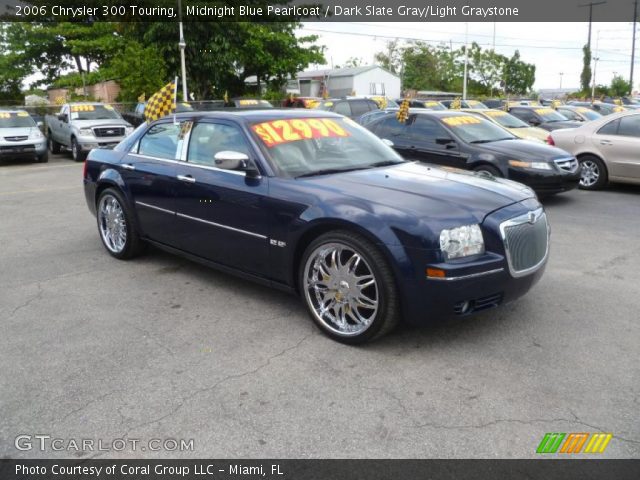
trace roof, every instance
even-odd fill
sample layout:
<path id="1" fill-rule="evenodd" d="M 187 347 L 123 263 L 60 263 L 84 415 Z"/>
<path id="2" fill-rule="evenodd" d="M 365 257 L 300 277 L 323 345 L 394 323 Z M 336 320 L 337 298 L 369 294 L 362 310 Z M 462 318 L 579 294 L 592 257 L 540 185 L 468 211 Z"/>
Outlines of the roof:
<path id="1" fill-rule="evenodd" d="M 385 69 L 377 65 L 368 65 L 370 66 L 353 67 L 347 68 L 331 69 L 311 70 L 300 72 L 297 76 L 298 79 L 306 79 L 320 77 L 334 77 L 355 76 L 374 69 L 380 69 L 386 71 Z"/>
<path id="2" fill-rule="evenodd" d="M 175 118 L 225 118 L 230 119 L 237 118 L 241 118 L 251 122 L 262 120 L 263 121 L 277 119 L 314 118 L 323 117 L 342 118 L 342 116 L 334 113 L 322 110 L 293 109 L 289 108 L 279 109 L 275 108 L 250 110 L 252 109 L 239 109 L 230 108 L 223 110 L 196 112 L 187 112 L 175 114 Z M 162 118 L 174 118 L 172 114 Z"/>

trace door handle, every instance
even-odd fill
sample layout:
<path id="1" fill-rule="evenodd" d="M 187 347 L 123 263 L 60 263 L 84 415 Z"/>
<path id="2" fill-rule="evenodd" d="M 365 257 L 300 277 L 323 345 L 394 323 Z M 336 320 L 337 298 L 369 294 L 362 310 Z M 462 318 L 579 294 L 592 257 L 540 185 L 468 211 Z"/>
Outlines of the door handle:
<path id="1" fill-rule="evenodd" d="M 190 183 L 194 183 L 196 182 L 195 178 L 190 175 L 177 175 L 177 179 L 183 182 Z"/>
<path id="2" fill-rule="evenodd" d="M 135 166 L 129 163 L 125 163 L 127 164 L 122 164 L 122 168 L 128 170 L 135 170 Z"/>
<path id="3" fill-rule="evenodd" d="M 602 145 L 612 145 L 612 142 L 608 140 L 601 140 L 600 143 Z"/>

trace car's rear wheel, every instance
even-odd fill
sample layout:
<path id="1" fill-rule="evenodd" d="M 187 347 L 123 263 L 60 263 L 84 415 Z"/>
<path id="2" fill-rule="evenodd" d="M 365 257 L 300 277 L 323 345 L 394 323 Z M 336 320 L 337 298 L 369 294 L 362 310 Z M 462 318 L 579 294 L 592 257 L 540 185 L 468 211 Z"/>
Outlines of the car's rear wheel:
<path id="1" fill-rule="evenodd" d="M 579 188 L 587 190 L 597 190 L 603 188 L 606 184 L 608 180 L 608 177 L 605 165 L 601 159 L 592 155 L 585 155 L 579 159 L 581 171 L 581 179 L 580 177 Z"/>
<path id="2" fill-rule="evenodd" d="M 140 238 L 135 219 L 124 198 L 120 192 L 112 188 L 108 188 L 101 192 L 97 204 L 97 220 L 100 237 L 107 251 L 113 256 L 119 259 L 126 259 L 131 258 L 139 254 L 144 249 L 144 244 Z"/>
<path id="3" fill-rule="evenodd" d="M 336 231 L 321 235 L 308 246 L 300 264 L 299 280 L 301 292 L 312 319 L 330 337 L 341 342 L 355 344 L 381 337 L 395 327 L 400 317 L 399 300 L 394 275 L 387 261 L 377 247 L 362 236 L 346 231 Z"/>
<path id="4" fill-rule="evenodd" d="M 48 134 L 48 145 L 49 151 L 53 154 L 59 154 L 60 152 L 60 144 L 53 139 L 51 131 L 49 131 Z"/>
<path id="5" fill-rule="evenodd" d="M 495 177 L 502 177 L 502 175 L 500 171 L 495 167 L 486 164 L 482 164 L 474 168 L 474 171 L 481 173 L 490 174 Z"/>

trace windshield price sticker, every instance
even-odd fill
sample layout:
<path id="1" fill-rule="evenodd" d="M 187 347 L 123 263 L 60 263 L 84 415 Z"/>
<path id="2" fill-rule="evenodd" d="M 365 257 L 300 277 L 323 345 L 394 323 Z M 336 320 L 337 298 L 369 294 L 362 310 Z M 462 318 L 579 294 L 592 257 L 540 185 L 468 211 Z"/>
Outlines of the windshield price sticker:
<path id="1" fill-rule="evenodd" d="M 25 111 L 19 111 L 21 112 L 17 112 L 17 116 L 20 117 L 28 117 L 29 115 L 29 113 Z"/>
<path id="2" fill-rule="evenodd" d="M 82 112 L 95 111 L 95 109 L 94 105 L 75 105 L 71 107 L 71 112 Z"/>
<path id="3" fill-rule="evenodd" d="M 576 111 L 580 113 L 587 113 L 591 110 L 585 107 L 579 107 L 575 109 L 577 110 Z"/>
<path id="4" fill-rule="evenodd" d="M 0 118 L 4 118 L 6 119 L 11 118 L 11 114 L 10 113 L 0 112 Z"/>
<path id="5" fill-rule="evenodd" d="M 480 124 L 481 120 L 475 117 L 469 116 L 456 116 L 454 117 L 448 117 L 443 119 L 443 122 L 450 126 L 456 127 L 471 124 Z"/>
<path id="6" fill-rule="evenodd" d="M 246 99 L 244 100 L 239 100 L 239 104 L 244 106 L 247 105 L 258 105 L 258 101 L 256 100 L 252 100 Z"/>
<path id="7" fill-rule="evenodd" d="M 439 102 L 435 101 L 428 101 L 424 103 L 426 104 L 425 105 L 429 107 L 434 107 L 439 105 Z"/>
<path id="8" fill-rule="evenodd" d="M 535 112 L 541 115 L 550 114 L 550 113 L 554 113 L 554 110 L 549 108 L 538 108 L 540 109 L 535 109 Z"/>
<path id="9" fill-rule="evenodd" d="M 352 135 L 338 124 L 338 123 L 331 119 L 325 118 L 319 118 L 315 119 L 284 119 L 265 122 L 252 126 L 253 130 L 261 139 L 267 147 L 271 147 L 286 143 L 309 139 L 316 139 L 330 137 L 348 137 Z"/>
<path id="10" fill-rule="evenodd" d="M 490 117 L 495 117 L 506 116 L 507 114 L 507 112 L 501 111 L 488 111 L 484 113 Z"/>

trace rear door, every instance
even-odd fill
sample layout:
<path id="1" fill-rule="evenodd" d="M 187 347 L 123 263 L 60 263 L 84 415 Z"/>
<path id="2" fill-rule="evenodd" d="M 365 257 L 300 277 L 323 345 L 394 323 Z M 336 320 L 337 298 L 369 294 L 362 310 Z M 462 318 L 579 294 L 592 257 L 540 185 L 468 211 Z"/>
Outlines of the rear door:
<path id="1" fill-rule="evenodd" d="M 594 145 L 606 162 L 609 172 L 609 177 L 622 177 L 640 180 L 640 114 L 636 115 L 630 115 L 616 119 L 606 124 L 597 131 L 592 140 Z"/>
<path id="2" fill-rule="evenodd" d="M 268 189 L 267 177 L 248 178 L 243 170 L 227 170 L 218 168 L 214 157 L 218 152 L 229 151 L 242 153 L 248 156 L 250 162 L 257 163 L 257 156 L 243 130 L 235 123 L 222 120 L 207 120 L 195 124 L 191 130 L 186 160 L 178 164 L 176 173 L 178 180 L 176 199 L 177 222 L 180 233 L 179 248 L 212 261 L 253 274 L 269 277 L 268 260 L 268 245 L 269 215 L 266 209 Z"/>
<path id="3" fill-rule="evenodd" d="M 409 139 L 408 132 L 409 127 L 408 122 L 400 123 L 395 115 L 389 115 L 374 124 L 371 129 L 379 138 L 388 140 L 393 143 L 393 148 L 402 156 L 407 159 L 414 160 L 418 160 L 412 156 L 414 152 L 411 149 L 411 143 Z"/>
<path id="4" fill-rule="evenodd" d="M 182 145 L 179 139 L 180 125 L 169 121 L 152 125 L 123 159 L 120 165 L 121 174 L 133 200 L 140 227 L 144 235 L 156 241 L 172 246 L 177 244 L 175 209 L 176 169 L 177 157 Z"/>

